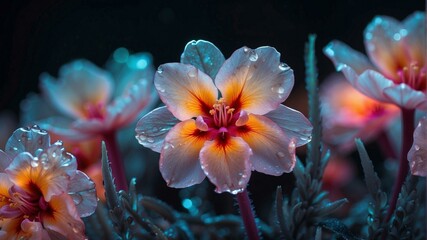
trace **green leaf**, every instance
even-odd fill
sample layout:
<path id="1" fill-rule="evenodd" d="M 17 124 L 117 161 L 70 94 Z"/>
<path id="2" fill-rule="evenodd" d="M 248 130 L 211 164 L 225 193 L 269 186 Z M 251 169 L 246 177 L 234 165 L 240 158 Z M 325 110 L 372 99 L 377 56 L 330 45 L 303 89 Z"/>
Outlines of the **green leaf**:
<path id="1" fill-rule="evenodd" d="M 374 199 L 377 199 L 377 194 L 378 192 L 382 192 L 381 187 L 381 182 L 379 178 L 374 169 L 371 159 L 370 159 L 362 141 L 358 138 L 356 139 L 355 140 L 356 146 L 359 153 L 365 177 L 365 181 L 369 192 Z"/>

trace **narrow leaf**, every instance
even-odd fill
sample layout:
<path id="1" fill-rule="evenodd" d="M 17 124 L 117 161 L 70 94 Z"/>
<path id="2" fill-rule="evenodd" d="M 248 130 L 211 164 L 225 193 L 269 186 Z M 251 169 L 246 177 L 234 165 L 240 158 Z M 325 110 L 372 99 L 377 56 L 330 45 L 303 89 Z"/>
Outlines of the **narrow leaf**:
<path id="1" fill-rule="evenodd" d="M 359 153 L 365 177 L 365 181 L 369 192 L 375 200 L 378 192 L 382 192 L 381 189 L 381 182 L 379 178 L 374 169 L 371 159 L 370 159 L 362 141 L 358 138 L 356 139 L 355 140 L 356 146 Z"/>

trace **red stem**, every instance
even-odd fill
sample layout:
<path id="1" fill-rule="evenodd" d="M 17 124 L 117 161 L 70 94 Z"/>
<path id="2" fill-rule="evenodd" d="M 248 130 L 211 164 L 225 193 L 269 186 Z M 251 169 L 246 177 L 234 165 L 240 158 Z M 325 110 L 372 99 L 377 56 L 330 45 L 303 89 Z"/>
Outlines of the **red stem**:
<path id="1" fill-rule="evenodd" d="M 390 200 L 389 207 L 386 219 L 387 223 L 388 222 L 395 210 L 398 197 L 409 170 L 409 165 L 407 155 L 411 147 L 413 142 L 414 121 L 414 117 L 415 109 L 407 109 L 401 108 L 402 116 L 402 146 L 398 174 L 394 184 L 392 197 Z"/>
<path id="2" fill-rule="evenodd" d="M 108 158 L 111 164 L 112 174 L 114 178 L 117 192 L 118 191 L 122 190 L 126 191 L 128 190 L 127 181 L 125 174 L 123 163 L 122 159 L 121 158 L 118 146 L 116 139 L 116 134 L 115 130 L 110 132 L 106 133 L 103 135 L 103 139 L 105 142 L 107 150 Z"/>
<path id="3" fill-rule="evenodd" d="M 247 190 L 245 189 L 244 191 L 237 194 L 237 200 L 239 207 L 241 216 L 244 224 L 248 239 L 251 240 L 259 240 L 260 238 L 255 220 Z"/>

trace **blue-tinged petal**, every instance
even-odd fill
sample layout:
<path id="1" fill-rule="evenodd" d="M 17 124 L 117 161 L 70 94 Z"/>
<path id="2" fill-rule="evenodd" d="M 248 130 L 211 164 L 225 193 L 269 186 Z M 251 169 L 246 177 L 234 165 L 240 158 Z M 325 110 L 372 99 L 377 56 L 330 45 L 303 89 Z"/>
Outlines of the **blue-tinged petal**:
<path id="1" fill-rule="evenodd" d="M 5 149 L 6 153 L 10 155 L 12 158 L 18 154 L 22 152 L 28 152 L 33 155 L 35 155 L 44 149 L 47 149 L 50 145 L 50 137 L 48 133 L 44 130 L 40 129 L 37 125 L 33 127 L 25 128 L 20 128 L 14 131 L 14 132 L 7 142 Z"/>
<path id="2" fill-rule="evenodd" d="M 384 95 L 389 98 L 389 102 L 396 104 L 399 106 L 409 109 L 413 109 L 417 108 L 417 109 L 426 111 L 425 106 L 426 106 L 427 98 L 426 94 L 420 91 L 415 90 L 403 83 L 397 85 L 393 85 L 384 89 Z"/>
<path id="3" fill-rule="evenodd" d="M 225 192 L 229 192 L 233 194 L 237 194 L 245 189 L 250 178 L 252 167 L 250 156 L 252 155 L 252 151 L 247 143 L 241 137 L 229 137 L 229 135 L 226 139 L 218 138 L 212 141 L 206 141 L 200 152 L 200 160 L 202 168 L 209 179 L 216 187 L 215 191 L 219 193 Z"/>
<path id="4" fill-rule="evenodd" d="M 411 171 L 412 175 L 423 176 L 427 176 L 427 118 L 423 117 L 418 124 L 414 132 L 414 141 L 412 146 L 408 154 L 408 158 Z"/>
<path id="5" fill-rule="evenodd" d="M 33 93 L 29 93 L 26 97 L 20 104 L 20 121 L 22 125 L 32 125 L 36 123 L 41 119 L 45 119 L 52 116 L 59 115 L 58 111 L 54 108 L 50 102 L 40 95 Z"/>
<path id="6" fill-rule="evenodd" d="M 389 102 L 389 99 L 383 94 L 383 90 L 388 87 L 395 85 L 392 80 L 388 79 L 381 74 L 373 70 L 368 70 L 363 73 L 352 83 L 355 88 L 367 96 L 382 102 Z"/>
<path id="7" fill-rule="evenodd" d="M 296 147 L 304 145 L 311 140 L 311 133 L 313 128 L 311 124 L 307 118 L 300 112 L 285 106 L 281 104 L 278 108 L 270 112 L 265 115 L 267 117 L 277 124 L 284 131 L 286 135 L 289 139 L 294 139 Z"/>
<path id="8" fill-rule="evenodd" d="M 95 211 L 97 204 L 98 199 L 97 198 L 95 186 L 94 182 L 84 173 L 80 171 L 77 171 L 75 176 L 71 179 L 68 188 L 68 193 L 73 200 L 75 204 L 80 217 L 86 217 L 92 215 Z"/>
<path id="9" fill-rule="evenodd" d="M 0 172 L 4 172 L 4 171 L 9 165 L 12 161 L 12 158 L 7 154 L 1 150 L 0 151 Z"/>
<path id="10" fill-rule="evenodd" d="M 376 69 L 371 63 L 367 57 L 363 54 L 353 49 L 344 43 L 339 41 L 331 41 L 323 50 L 324 54 L 333 62 L 338 72 L 342 70 L 343 65 L 347 65 L 358 75 L 362 74 L 365 70 L 370 69 Z"/>
<path id="11" fill-rule="evenodd" d="M 215 84 L 221 92 L 222 96 L 230 107 L 240 110 L 244 110 L 249 113 L 264 114 L 277 108 L 289 95 L 294 83 L 294 77 L 292 69 L 285 64 L 280 62 L 280 53 L 275 49 L 271 47 L 261 47 L 254 50 L 244 47 L 235 51 L 229 59 L 227 59 L 219 71 L 215 80 Z"/>
<path id="12" fill-rule="evenodd" d="M 91 121 L 83 121 L 87 127 L 88 124 L 90 126 L 85 129 L 78 124 L 82 121 L 73 121 L 69 119 L 62 117 L 53 117 L 45 119 L 39 121 L 38 124 L 41 128 L 60 137 L 61 139 L 66 140 L 76 141 L 83 140 L 87 140 L 94 137 L 95 134 L 99 134 L 98 130 L 95 132 L 91 131 L 94 130 L 91 125 Z M 103 127 L 103 124 L 100 123 L 95 126 L 99 127 Z M 73 126 L 77 124 L 79 127 L 78 129 Z M 101 122 L 95 119 L 94 121 Z"/>
<path id="13" fill-rule="evenodd" d="M 193 40 L 186 44 L 183 52 L 181 56 L 181 63 L 190 64 L 194 66 L 208 75 L 213 79 L 215 79 L 216 75 L 223 64 L 225 60 L 225 58 L 219 49 L 215 45 L 210 42 L 203 40 L 199 40 L 197 41 Z"/>
<path id="14" fill-rule="evenodd" d="M 153 151 L 160 152 L 166 135 L 170 129 L 180 122 L 180 121 L 173 116 L 166 106 L 155 109 L 140 119 L 137 124 L 135 129 L 136 133 L 136 138 L 140 144 L 144 146 L 152 149 Z"/>
<path id="15" fill-rule="evenodd" d="M 418 66 L 424 66 L 426 62 L 426 55 L 425 57 L 426 49 L 426 30 L 425 13 L 417 11 L 406 18 L 403 22 L 404 29 L 400 31 L 405 35 L 404 39 L 406 46 L 406 48 L 412 60 L 418 63 Z"/>
<path id="16" fill-rule="evenodd" d="M 77 60 L 62 66 L 59 72 L 59 76 L 57 80 L 45 73 L 40 76 L 42 92 L 57 110 L 71 117 L 86 119 L 91 115 L 91 108 L 99 106 L 104 106 L 110 98 L 111 96 L 114 84 L 111 75 L 88 61 L 84 60 Z"/>

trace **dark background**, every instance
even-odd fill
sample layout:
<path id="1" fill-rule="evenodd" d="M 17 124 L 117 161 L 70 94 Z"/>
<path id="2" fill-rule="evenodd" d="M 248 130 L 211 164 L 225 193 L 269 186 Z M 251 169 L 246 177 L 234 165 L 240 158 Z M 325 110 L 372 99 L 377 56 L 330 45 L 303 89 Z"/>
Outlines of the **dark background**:
<path id="1" fill-rule="evenodd" d="M 132 52 L 148 51 L 153 55 L 155 66 L 168 62 L 177 62 L 184 47 L 188 41 L 195 39 L 203 39 L 213 42 L 228 57 L 235 50 L 245 45 L 252 48 L 267 45 L 275 47 L 282 55 L 282 60 L 295 70 L 295 89 L 285 104 L 304 112 L 306 107 L 304 87 L 304 47 L 308 34 L 313 33 L 317 34 L 317 54 L 320 80 L 334 71 L 333 65 L 320 51 L 328 42 L 334 39 L 342 40 L 359 51 L 364 52 L 363 37 L 363 30 L 375 15 L 390 15 L 400 20 L 417 10 L 424 10 L 424 0 L 391 0 L 387 1 L 349 0 L 336 0 L 314 1 L 305 0 L 257 1 L 173 0 L 169 1 L 105 0 L 59 0 L 31 1 L 19 0 L 7 1 L 1 0 L 0 5 L 0 111 L 7 109 L 19 115 L 19 103 L 30 91 L 39 93 L 38 78 L 41 72 L 47 72 L 55 76 L 62 65 L 76 58 L 85 58 L 102 67 L 112 52 L 119 47 L 125 47 Z M 273 197 L 262 193 L 273 192 L 276 185 L 285 184 L 289 177 L 277 178 L 253 173 L 249 190 L 253 193 L 255 205 L 266 197 Z M 163 183 L 160 198 L 166 200 L 169 196 Z M 216 201 L 221 202 L 223 197 L 216 195 Z M 264 211 L 258 208 L 259 213 Z"/>

